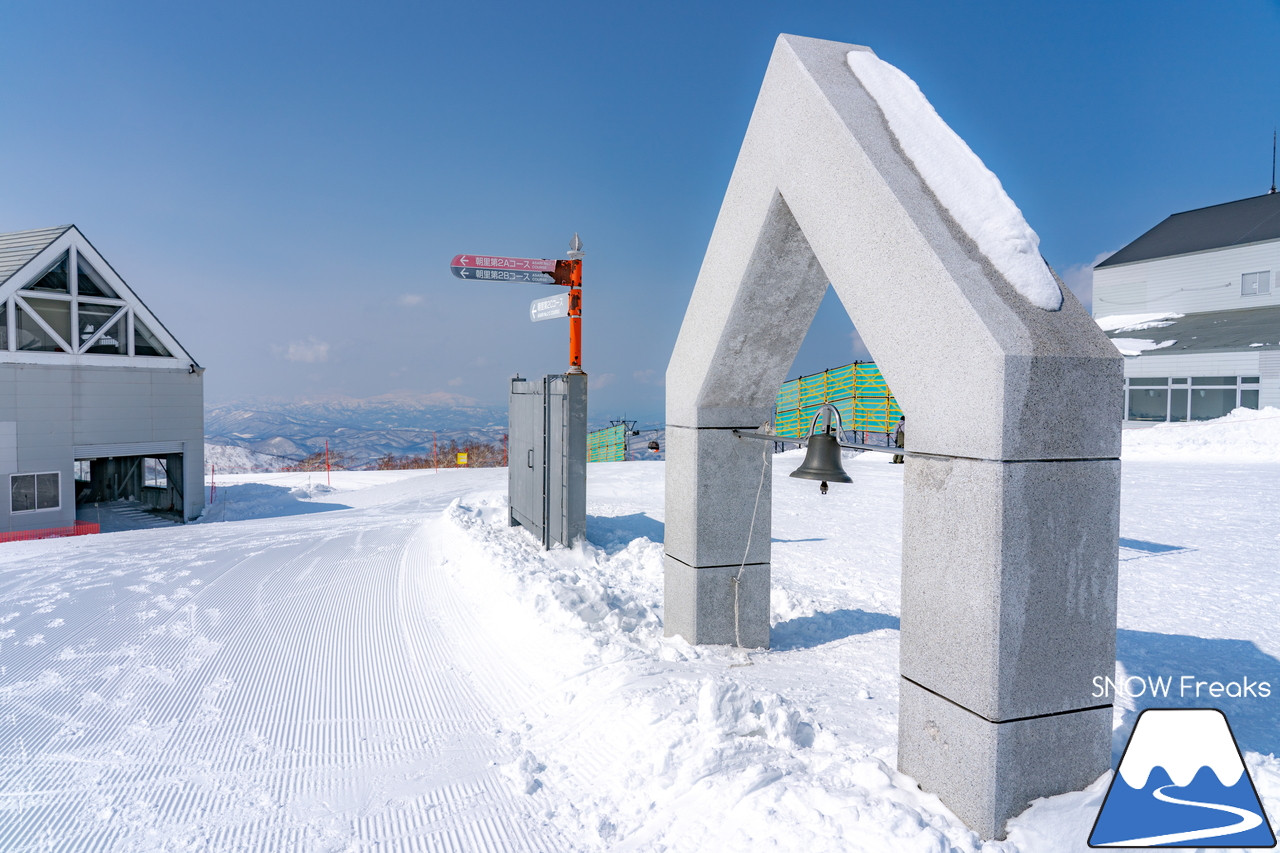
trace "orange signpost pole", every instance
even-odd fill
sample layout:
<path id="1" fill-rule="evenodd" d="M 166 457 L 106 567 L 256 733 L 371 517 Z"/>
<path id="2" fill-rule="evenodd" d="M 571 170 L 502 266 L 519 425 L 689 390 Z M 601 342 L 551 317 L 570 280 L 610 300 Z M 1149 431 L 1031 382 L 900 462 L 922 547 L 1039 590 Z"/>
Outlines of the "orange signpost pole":
<path id="1" fill-rule="evenodd" d="M 569 373 L 582 373 L 582 296 L 581 292 L 582 274 L 582 260 L 574 260 L 569 262 L 572 266 L 570 274 L 570 283 L 568 313 L 570 337 L 570 366 Z"/>

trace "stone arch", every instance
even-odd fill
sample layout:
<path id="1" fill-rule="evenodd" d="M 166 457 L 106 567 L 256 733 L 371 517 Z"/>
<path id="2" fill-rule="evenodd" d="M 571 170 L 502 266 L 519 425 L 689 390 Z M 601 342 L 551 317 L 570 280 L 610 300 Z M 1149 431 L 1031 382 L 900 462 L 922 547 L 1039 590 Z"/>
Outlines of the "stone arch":
<path id="1" fill-rule="evenodd" d="M 1019 273 L 981 247 L 908 154 L 881 105 L 851 68 L 848 55 L 865 47 L 783 35 L 777 41 L 667 372 L 666 631 L 694 642 L 768 647 L 771 507 L 767 443 L 737 438 L 733 429 L 754 429 L 772 417 L 775 396 L 830 281 L 911 422 L 910 449 L 921 453 L 905 465 L 899 765 L 988 838 L 1003 834 L 1004 822 L 1034 798 L 1086 786 L 1109 766 L 1110 709 L 1091 697 L 1093 677 L 1114 667 L 1122 358 L 1055 274 L 1048 309 L 1034 303 Z"/>

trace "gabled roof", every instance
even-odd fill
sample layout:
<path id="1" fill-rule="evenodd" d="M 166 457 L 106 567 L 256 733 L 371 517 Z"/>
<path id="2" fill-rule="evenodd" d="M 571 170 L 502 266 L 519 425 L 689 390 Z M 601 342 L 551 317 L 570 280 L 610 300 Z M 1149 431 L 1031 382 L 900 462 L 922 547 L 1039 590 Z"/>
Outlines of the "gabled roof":
<path id="1" fill-rule="evenodd" d="M 1173 340 L 1174 344 L 1142 353 L 1150 356 L 1192 353 L 1227 352 L 1280 351 L 1280 305 L 1255 308 L 1187 314 L 1179 318 L 1161 321 L 1160 325 L 1133 331 L 1118 330 L 1107 333 L 1109 338 L 1152 340 L 1158 342 Z"/>
<path id="2" fill-rule="evenodd" d="M 15 273 L 64 233 L 73 226 L 68 224 L 57 227 L 5 233 L 0 234 L 0 286 Z"/>
<path id="3" fill-rule="evenodd" d="M 79 230 L 73 225 L 0 234 L 0 306 L 14 311 L 20 327 L 24 316 L 30 325 L 18 329 L 18 335 L 0 345 L 0 362 L 60 363 L 70 356 L 88 363 L 112 364 L 117 366 L 179 368 L 199 369 L 198 363 Z M 61 285 L 32 292 L 32 285 L 61 265 Z M 55 310 L 58 302 L 76 305 L 86 323 L 73 329 L 69 325 L 77 310 Z M 83 293 L 84 280 L 77 277 L 83 260 L 95 292 Z M 104 352 L 102 344 L 108 342 L 118 352 Z M 97 318 L 86 314 L 86 304 L 98 312 Z M 115 313 L 99 313 L 110 307 Z M 151 352 L 138 351 L 143 346 Z"/>
<path id="4" fill-rule="evenodd" d="M 1162 222 L 1096 266 L 1095 270 L 1134 262 L 1280 239 L 1280 193 L 1273 193 L 1170 215 Z"/>

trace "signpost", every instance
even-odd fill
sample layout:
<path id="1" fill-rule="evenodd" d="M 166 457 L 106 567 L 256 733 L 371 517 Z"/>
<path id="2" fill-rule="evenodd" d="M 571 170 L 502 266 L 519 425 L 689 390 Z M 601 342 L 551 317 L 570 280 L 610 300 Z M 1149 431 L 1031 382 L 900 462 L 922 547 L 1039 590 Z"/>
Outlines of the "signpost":
<path id="1" fill-rule="evenodd" d="M 475 255 L 456 255 L 451 262 L 451 270 L 454 275 L 465 280 L 523 282 L 545 284 L 559 284 L 554 275 L 557 262 L 551 259 L 539 259 L 517 258 Z"/>
<path id="2" fill-rule="evenodd" d="M 526 527 L 541 539 L 544 549 L 559 544 L 569 547 L 586 533 L 587 377 L 581 366 L 582 310 L 582 242 L 575 233 L 566 259 L 537 259 L 465 254 L 455 255 L 450 264 L 453 275 L 465 281 L 550 284 L 568 287 L 568 291 L 534 300 L 529 309 L 530 321 L 537 322 L 564 317 L 569 318 L 570 368 L 566 373 L 544 376 L 539 387 L 517 376 L 512 380 L 509 411 L 511 451 L 508 469 L 509 523 Z M 458 465 L 466 465 L 466 454 L 458 454 Z"/>
<path id="3" fill-rule="evenodd" d="M 530 317 L 532 322 L 537 322 L 564 317 L 568 316 L 569 306 L 569 299 L 568 294 L 562 293 L 554 296 L 535 299 L 530 306 Z"/>
<path id="4" fill-rule="evenodd" d="M 452 260 L 450 266 L 453 275 L 467 281 L 516 282 L 561 285 L 569 288 L 568 294 L 535 300 L 530 307 L 530 318 L 533 323 L 568 316 L 570 323 L 570 374 L 582 373 L 581 360 L 581 307 L 582 259 L 581 242 L 576 232 L 571 242 L 568 260 L 521 258 L 467 254 L 458 254 Z"/>

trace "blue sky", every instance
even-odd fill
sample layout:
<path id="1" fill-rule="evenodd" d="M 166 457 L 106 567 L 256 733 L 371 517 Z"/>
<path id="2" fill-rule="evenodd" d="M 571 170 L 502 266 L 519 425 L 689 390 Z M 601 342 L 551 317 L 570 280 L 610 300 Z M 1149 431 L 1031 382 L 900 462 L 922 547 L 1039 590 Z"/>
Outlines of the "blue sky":
<path id="1" fill-rule="evenodd" d="M 574 3 L 188 3 L 9 2 L 0 11 L 0 231 L 75 222 L 205 366 L 207 398 L 449 392 L 503 404 L 510 374 L 539 375 L 568 367 L 565 322 L 528 323 L 527 303 L 552 289 L 533 285 L 462 284 L 448 274 L 448 258 L 463 251 L 556 258 L 578 230 L 586 247 L 584 367 L 593 375 L 592 415 L 662 418 L 663 373 L 776 36 L 781 32 L 865 44 L 913 77 L 941 114 L 998 176 L 1040 236 L 1046 259 L 1074 283 L 1099 254 L 1116 250 L 1171 213 L 1263 193 L 1270 184 L 1271 132 L 1280 119 L 1280 14 L 1275 3 L 726 2 Z M 827 299 L 791 374 L 847 363 L 856 355 L 839 302 Z"/>

